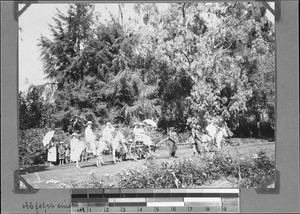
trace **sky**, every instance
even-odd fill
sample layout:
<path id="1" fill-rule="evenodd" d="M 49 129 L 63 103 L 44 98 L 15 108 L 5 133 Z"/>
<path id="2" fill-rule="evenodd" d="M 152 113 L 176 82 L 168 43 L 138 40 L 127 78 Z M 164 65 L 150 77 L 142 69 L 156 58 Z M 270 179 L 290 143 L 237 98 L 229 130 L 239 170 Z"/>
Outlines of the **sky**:
<path id="1" fill-rule="evenodd" d="M 49 4 L 42 3 L 38 4 L 31 4 L 26 10 L 19 18 L 19 27 L 23 30 L 19 30 L 19 91 L 25 92 L 31 84 L 36 85 L 42 85 L 50 81 L 45 79 L 45 75 L 43 72 L 43 64 L 40 55 L 40 47 L 37 46 L 39 39 L 42 35 L 48 38 L 51 38 L 48 24 L 53 24 L 53 20 L 52 18 L 56 13 L 56 8 L 63 12 L 67 12 L 68 4 L 57 3 L 55 4 Z M 118 13 L 118 8 L 117 4 L 106 4 L 102 3 L 100 4 L 96 4 L 95 9 L 96 11 L 100 11 L 102 21 L 109 18 L 109 10 L 112 14 L 117 15 Z M 124 22 L 133 14 L 133 4 L 126 4 L 124 12 Z M 273 16 L 268 10 L 267 15 L 268 17 L 273 20 Z M 19 6 L 22 8 L 23 4 Z"/>

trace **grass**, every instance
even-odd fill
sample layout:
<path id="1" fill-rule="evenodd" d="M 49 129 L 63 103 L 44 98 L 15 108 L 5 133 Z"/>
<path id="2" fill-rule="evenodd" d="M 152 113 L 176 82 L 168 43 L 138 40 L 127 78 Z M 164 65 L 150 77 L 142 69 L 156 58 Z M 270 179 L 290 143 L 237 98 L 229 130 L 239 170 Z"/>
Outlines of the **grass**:
<path id="1" fill-rule="evenodd" d="M 168 159 L 168 150 L 160 150 L 155 153 L 161 155 L 157 159 L 137 162 L 130 159 L 115 165 L 111 162 L 111 156 L 104 156 L 105 165 L 100 168 L 96 168 L 94 158 L 81 164 L 82 168 L 78 170 L 73 163 L 61 166 L 50 167 L 42 166 L 33 166 L 28 168 L 24 168 L 21 172 L 23 177 L 30 183 L 41 186 L 40 188 L 121 188 L 180 188 L 215 187 L 252 187 L 259 186 L 262 182 L 260 181 L 269 179 L 272 175 L 275 165 L 274 159 L 275 155 L 274 143 L 267 142 L 254 139 L 257 142 L 247 143 L 237 146 L 224 146 L 224 152 L 204 157 L 192 157 L 192 148 L 185 148 L 181 145 L 175 155 L 179 157 L 175 159 Z M 258 153 L 263 152 L 260 159 L 262 164 L 259 164 Z M 267 163 L 269 168 L 262 167 Z M 38 171 L 39 179 L 36 176 Z"/>

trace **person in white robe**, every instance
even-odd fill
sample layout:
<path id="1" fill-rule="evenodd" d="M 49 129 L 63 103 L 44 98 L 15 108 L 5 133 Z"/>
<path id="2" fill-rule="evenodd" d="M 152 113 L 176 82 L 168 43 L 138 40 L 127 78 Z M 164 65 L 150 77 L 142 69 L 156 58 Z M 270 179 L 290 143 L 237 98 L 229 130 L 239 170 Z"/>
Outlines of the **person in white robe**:
<path id="1" fill-rule="evenodd" d="M 71 136 L 70 145 L 70 159 L 72 162 L 76 162 L 76 163 L 77 168 L 79 168 L 78 162 L 83 150 L 85 149 L 85 144 L 77 138 L 77 134 L 75 133 L 74 132 Z"/>
<path id="2" fill-rule="evenodd" d="M 48 147 L 47 161 L 51 163 L 48 165 L 53 166 L 53 164 L 52 163 L 57 161 L 57 151 L 56 144 L 51 140 Z"/>
<path id="3" fill-rule="evenodd" d="M 208 134 L 214 139 L 215 139 L 218 129 L 218 127 L 214 124 L 212 123 L 210 124 L 205 128 Z"/>
<path id="4" fill-rule="evenodd" d="M 107 149 L 111 149 L 109 148 L 112 143 L 113 139 L 114 139 L 113 134 L 115 132 L 115 128 L 110 124 L 112 123 L 107 122 L 105 127 L 102 132 L 103 136 L 102 138 L 105 143 L 106 143 Z"/>
<path id="5" fill-rule="evenodd" d="M 92 126 L 92 122 L 90 121 L 88 121 L 87 126 L 87 128 L 85 130 L 85 138 L 88 143 L 89 143 L 93 153 L 93 155 L 96 155 L 96 145 L 95 143 L 96 137 L 93 132 L 91 126 Z"/>

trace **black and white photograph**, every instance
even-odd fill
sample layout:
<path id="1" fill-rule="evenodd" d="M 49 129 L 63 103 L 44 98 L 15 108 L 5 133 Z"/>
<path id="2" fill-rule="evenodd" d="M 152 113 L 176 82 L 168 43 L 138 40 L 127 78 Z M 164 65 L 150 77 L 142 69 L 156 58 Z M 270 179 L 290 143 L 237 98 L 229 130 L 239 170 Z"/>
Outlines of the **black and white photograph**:
<path id="1" fill-rule="evenodd" d="M 18 18 L 18 137 L 20 174 L 34 189 L 93 188 L 150 188 L 162 189 L 185 188 L 274 188 L 275 164 L 276 97 L 275 84 L 276 75 L 275 68 L 275 17 L 261 2 L 240 2 L 117 3 L 33 3 Z M 270 7 L 274 7 L 274 3 L 269 3 Z M 26 187 L 21 183 L 21 189 Z"/>

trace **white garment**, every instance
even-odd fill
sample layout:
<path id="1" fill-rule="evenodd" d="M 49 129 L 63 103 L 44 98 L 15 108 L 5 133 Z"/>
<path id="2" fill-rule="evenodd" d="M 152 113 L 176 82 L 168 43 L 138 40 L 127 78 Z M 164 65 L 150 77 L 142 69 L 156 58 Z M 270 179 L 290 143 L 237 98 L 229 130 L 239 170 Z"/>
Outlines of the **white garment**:
<path id="1" fill-rule="evenodd" d="M 106 142 L 111 142 L 113 139 L 113 133 L 115 130 L 115 128 L 111 126 L 109 126 L 107 125 L 103 130 L 103 140 L 108 141 Z"/>
<path id="2" fill-rule="evenodd" d="M 93 154 L 96 155 L 96 147 L 95 143 L 96 137 L 93 132 L 91 128 L 91 126 L 88 126 L 85 130 L 85 137 L 86 141 L 90 144 Z"/>
<path id="3" fill-rule="evenodd" d="M 135 139 L 135 141 L 142 141 L 145 143 L 143 144 L 149 145 L 153 145 L 153 143 L 150 137 L 147 135 L 146 134 L 143 128 L 134 128 L 133 131 Z"/>
<path id="4" fill-rule="evenodd" d="M 54 146 L 50 148 L 49 147 L 47 160 L 51 162 L 56 162 L 57 160 L 56 146 Z"/>
<path id="5" fill-rule="evenodd" d="M 220 130 L 216 135 L 216 143 L 218 148 L 221 149 L 221 144 L 223 140 L 224 142 L 224 137 L 228 137 L 228 135 L 227 131 L 225 127 L 221 128 Z"/>
<path id="6" fill-rule="evenodd" d="M 71 138 L 70 145 L 71 149 L 70 154 L 70 160 L 73 161 L 78 161 L 82 152 L 83 151 L 85 147 L 84 142 L 80 141 L 75 137 L 72 140 Z"/>
<path id="7" fill-rule="evenodd" d="M 217 126 L 213 124 L 210 124 L 205 128 L 209 135 L 214 139 L 216 136 L 218 130 Z"/>

